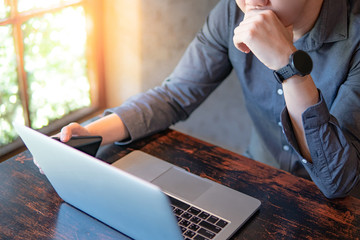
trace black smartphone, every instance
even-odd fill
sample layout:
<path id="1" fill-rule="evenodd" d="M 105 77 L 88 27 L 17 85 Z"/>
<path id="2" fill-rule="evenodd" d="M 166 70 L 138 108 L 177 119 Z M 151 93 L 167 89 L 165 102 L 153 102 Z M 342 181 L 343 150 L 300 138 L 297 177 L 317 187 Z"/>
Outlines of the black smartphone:
<path id="1" fill-rule="evenodd" d="M 83 152 L 95 157 L 96 154 L 100 146 L 102 141 L 102 137 L 100 136 L 74 136 L 67 142 L 61 142 L 63 143 L 70 146 L 75 148 Z M 60 141 L 59 137 L 53 137 L 53 139 Z"/>

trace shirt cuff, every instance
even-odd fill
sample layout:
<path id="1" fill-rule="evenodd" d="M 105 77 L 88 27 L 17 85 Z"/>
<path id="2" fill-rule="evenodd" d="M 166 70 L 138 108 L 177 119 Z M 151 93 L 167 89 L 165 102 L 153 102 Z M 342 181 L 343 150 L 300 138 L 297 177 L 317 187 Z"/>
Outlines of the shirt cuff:
<path id="1" fill-rule="evenodd" d="M 302 119 L 305 133 L 314 129 L 318 128 L 322 125 L 327 123 L 330 119 L 330 114 L 324 98 L 320 90 L 319 90 L 319 102 L 305 110 L 302 115 Z M 297 140 L 295 136 L 294 132 L 290 118 L 286 105 L 282 112 L 280 117 L 283 128 L 283 132 L 287 141 L 293 148 L 302 160 L 304 157 L 301 155 Z M 306 163 L 305 160 L 301 162 Z"/>
<path id="2" fill-rule="evenodd" d="M 305 132 L 311 129 L 318 128 L 322 125 L 327 123 L 330 119 L 330 113 L 320 90 L 318 90 L 319 92 L 320 99 L 318 103 L 312 106 L 310 106 L 307 110 L 306 109 L 302 115 L 302 119 Z"/>

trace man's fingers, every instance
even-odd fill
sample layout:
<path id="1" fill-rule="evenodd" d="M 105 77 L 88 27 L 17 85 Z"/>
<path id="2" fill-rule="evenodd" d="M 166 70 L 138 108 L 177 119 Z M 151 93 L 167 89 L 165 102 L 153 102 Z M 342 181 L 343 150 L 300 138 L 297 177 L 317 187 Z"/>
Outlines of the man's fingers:
<path id="1" fill-rule="evenodd" d="M 66 142 L 69 141 L 72 135 L 72 133 L 71 129 L 67 126 L 66 126 L 62 128 L 60 134 L 60 139 L 62 142 Z"/>
<path id="2" fill-rule="evenodd" d="M 69 141 L 72 136 L 86 136 L 90 135 L 86 128 L 77 123 L 70 123 L 70 124 L 62 128 L 60 134 L 60 138 L 62 142 L 66 142 Z"/>
<path id="3" fill-rule="evenodd" d="M 234 44 L 236 48 L 242 52 L 248 54 L 246 53 L 250 53 L 250 50 L 248 46 L 244 43 L 236 43 L 234 40 Z"/>
<path id="4" fill-rule="evenodd" d="M 234 33 L 233 42 L 236 48 L 242 52 L 247 53 L 251 52 L 250 51 L 250 49 L 243 41 L 242 36 L 245 36 L 240 33 L 241 31 L 242 30 L 238 27 L 234 29 Z"/>

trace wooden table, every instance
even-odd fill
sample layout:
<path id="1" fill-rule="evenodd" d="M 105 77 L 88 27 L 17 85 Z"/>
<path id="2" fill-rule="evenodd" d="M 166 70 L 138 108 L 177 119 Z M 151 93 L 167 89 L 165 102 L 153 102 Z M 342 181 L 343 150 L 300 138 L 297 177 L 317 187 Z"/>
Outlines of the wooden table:
<path id="1" fill-rule="evenodd" d="M 352 197 L 335 200 L 327 200 L 312 182 L 289 174 L 221 148 L 172 130 L 167 130 L 163 132 L 125 146 L 108 145 L 101 148 L 97 157 L 107 162 L 111 163 L 133 150 L 141 150 L 184 168 L 203 177 L 208 178 L 259 199 L 263 203 L 260 209 L 231 239 L 360 239 L 360 200 Z M 26 151 L 0 164 L 0 239 L 122 239 L 123 235 L 63 202 L 54 191 L 44 175 L 40 174 L 33 162 L 30 152 Z"/>

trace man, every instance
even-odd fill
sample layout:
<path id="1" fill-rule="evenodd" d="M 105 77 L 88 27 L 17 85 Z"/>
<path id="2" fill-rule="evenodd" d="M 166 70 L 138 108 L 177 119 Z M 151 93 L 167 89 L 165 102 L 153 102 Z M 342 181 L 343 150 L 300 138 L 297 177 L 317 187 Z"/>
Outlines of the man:
<path id="1" fill-rule="evenodd" d="M 241 83 L 247 107 L 257 133 L 262 140 L 256 147 L 250 146 L 250 156 L 256 160 L 258 153 L 266 149 L 271 155 L 264 158 L 273 158 L 280 168 L 299 176 L 312 179 L 327 198 L 343 197 L 360 190 L 356 187 L 360 180 L 360 17 L 360 3 L 356 0 L 235 0 L 221 0 L 209 15 L 204 26 L 190 45 L 173 73 L 164 81 L 163 85 L 133 97 L 119 107 L 106 111 L 107 115 L 84 128 L 75 122 L 63 128 L 60 135 L 62 140 L 66 141 L 73 135 L 103 135 L 104 145 L 118 140 L 124 144 L 164 129 L 180 120 L 184 120 L 221 82 L 234 68 Z"/>

